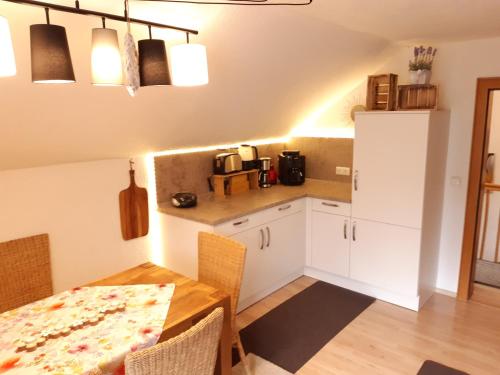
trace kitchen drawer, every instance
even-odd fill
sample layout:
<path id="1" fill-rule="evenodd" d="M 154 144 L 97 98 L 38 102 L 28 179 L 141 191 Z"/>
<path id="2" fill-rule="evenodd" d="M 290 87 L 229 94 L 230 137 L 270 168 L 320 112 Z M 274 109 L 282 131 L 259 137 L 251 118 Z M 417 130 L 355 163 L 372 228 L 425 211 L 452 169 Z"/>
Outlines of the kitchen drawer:
<path id="1" fill-rule="evenodd" d="M 235 219 L 215 226 L 215 233 L 226 236 L 230 236 L 244 231 L 251 228 L 262 225 L 289 215 L 305 210 L 306 206 L 306 198 L 300 199 L 278 205 L 274 207 L 262 210 L 252 214 Z"/>
<path id="2" fill-rule="evenodd" d="M 346 203 L 327 200 L 316 199 L 312 199 L 312 210 L 327 213 L 345 216 L 351 216 L 351 203 Z"/>

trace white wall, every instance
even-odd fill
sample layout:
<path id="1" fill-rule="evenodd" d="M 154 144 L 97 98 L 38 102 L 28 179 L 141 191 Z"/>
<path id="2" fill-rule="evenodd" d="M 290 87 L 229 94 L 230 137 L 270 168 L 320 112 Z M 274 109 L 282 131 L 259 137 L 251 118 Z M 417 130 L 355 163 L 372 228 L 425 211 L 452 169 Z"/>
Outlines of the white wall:
<path id="1" fill-rule="evenodd" d="M 128 187 L 129 181 L 127 159 L 80 163 L 0 172 L 0 242 L 47 232 L 50 236 L 51 258 L 55 291 L 59 291 L 104 277 L 154 258 L 152 241 L 155 237 L 155 233 L 143 238 L 125 242 L 121 237 L 118 194 L 122 190 Z M 147 180 L 144 159 L 136 159 L 137 183 L 142 186 L 147 186 Z"/>

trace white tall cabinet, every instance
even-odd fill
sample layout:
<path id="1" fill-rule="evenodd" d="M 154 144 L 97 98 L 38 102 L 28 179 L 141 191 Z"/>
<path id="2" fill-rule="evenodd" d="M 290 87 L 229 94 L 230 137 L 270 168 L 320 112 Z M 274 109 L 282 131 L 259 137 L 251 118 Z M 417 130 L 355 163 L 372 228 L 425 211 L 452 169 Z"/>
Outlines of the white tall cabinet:
<path id="1" fill-rule="evenodd" d="M 316 211 L 320 201 L 312 204 L 310 232 L 310 255 L 306 274 L 413 309 L 418 310 L 434 292 L 437 272 L 448 135 L 448 113 L 439 111 L 406 111 L 402 112 L 366 112 L 357 114 L 355 129 L 352 200 L 350 217 L 341 217 Z M 349 242 L 342 237 L 342 227 L 349 218 Z"/>

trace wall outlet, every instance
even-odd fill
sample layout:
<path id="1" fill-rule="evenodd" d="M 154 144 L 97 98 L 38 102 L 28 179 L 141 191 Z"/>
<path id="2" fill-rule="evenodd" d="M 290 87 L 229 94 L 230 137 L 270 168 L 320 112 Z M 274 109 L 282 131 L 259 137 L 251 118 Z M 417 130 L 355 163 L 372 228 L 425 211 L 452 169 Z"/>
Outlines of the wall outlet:
<path id="1" fill-rule="evenodd" d="M 350 176 L 351 172 L 350 168 L 346 167 L 336 167 L 336 175 L 349 176 Z"/>

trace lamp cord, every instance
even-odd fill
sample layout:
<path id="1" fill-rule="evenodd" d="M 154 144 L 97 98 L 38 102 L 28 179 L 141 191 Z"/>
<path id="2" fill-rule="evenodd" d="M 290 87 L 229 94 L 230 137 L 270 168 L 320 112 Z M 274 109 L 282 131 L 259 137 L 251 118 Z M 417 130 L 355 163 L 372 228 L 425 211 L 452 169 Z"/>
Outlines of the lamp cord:
<path id="1" fill-rule="evenodd" d="M 131 33 L 131 27 L 129 11 L 129 2 L 128 0 L 124 0 L 125 12 L 125 17 L 127 21 L 127 28 L 129 33 Z"/>
<path id="2" fill-rule="evenodd" d="M 50 24 L 50 20 L 49 9 L 47 6 L 45 9 L 46 20 L 47 24 Z"/>

